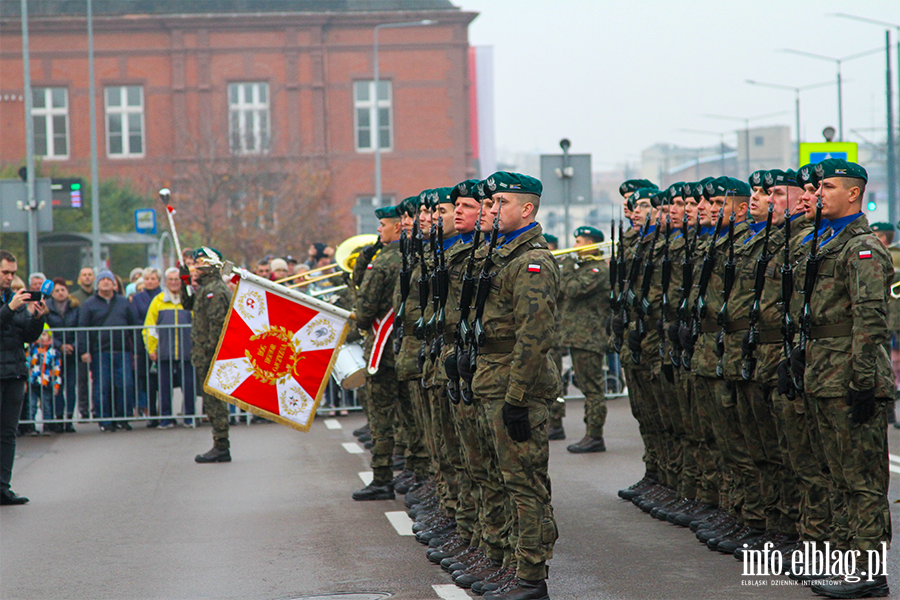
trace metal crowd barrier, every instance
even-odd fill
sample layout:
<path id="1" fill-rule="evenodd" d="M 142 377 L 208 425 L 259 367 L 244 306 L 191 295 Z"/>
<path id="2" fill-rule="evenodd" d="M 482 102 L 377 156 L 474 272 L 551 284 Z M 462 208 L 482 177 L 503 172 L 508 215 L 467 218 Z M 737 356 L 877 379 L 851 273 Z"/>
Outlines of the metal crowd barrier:
<path id="1" fill-rule="evenodd" d="M 202 382 L 190 361 L 190 324 L 156 326 L 159 342 L 156 362 L 150 359 L 142 335 L 146 328 L 142 326 L 71 328 L 54 328 L 52 345 L 59 355 L 59 388 L 55 392 L 53 380 L 46 386 L 34 383 L 30 374 L 20 421 L 20 432 L 27 433 L 72 430 L 77 423 L 95 423 L 106 429 L 129 428 L 132 421 L 145 422 L 147 427 L 169 428 L 174 426 L 197 427 L 205 417 L 202 411 Z M 332 379 L 320 403 L 319 415 L 327 415 L 341 411 L 361 410 L 354 392 L 342 389 Z M 232 425 L 259 422 L 259 417 L 230 405 Z M 90 354 L 90 363 L 82 359 L 85 353 Z M 29 369 L 31 356 L 29 347 Z"/>

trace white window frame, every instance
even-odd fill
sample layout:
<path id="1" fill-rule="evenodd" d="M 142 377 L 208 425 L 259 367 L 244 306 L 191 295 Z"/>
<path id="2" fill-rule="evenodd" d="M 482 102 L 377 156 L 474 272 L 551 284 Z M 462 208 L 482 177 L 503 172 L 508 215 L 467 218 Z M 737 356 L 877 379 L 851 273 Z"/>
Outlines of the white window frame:
<path id="1" fill-rule="evenodd" d="M 265 154 L 270 151 L 272 135 L 270 106 L 271 92 L 268 82 L 234 82 L 228 84 L 228 100 L 229 146 L 232 153 L 242 155 Z M 253 140 L 253 148 L 249 147 L 249 140 Z M 265 90 L 265 100 L 260 99 L 263 97 L 262 90 Z M 251 97 L 247 98 L 246 93 L 249 89 Z M 232 100 L 236 94 L 237 100 Z"/>
<path id="2" fill-rule="evenodd" d="M 357 152 L 364 153 L 375 153 L 375 139 L 372 134 L 372 123 L 376 124 L 375 134 L 380 135 L 382 127 L 378 124 L 378 109 L 386 108 L 388 112 L 388 123 L 386 128 L 388 137 L 388 144 L 379 146 L 380 152 L 392 151 L 394 139 L 393 128 L 394 123 L 392 101 L 392 81 L 380 79 L 379 84 L 387 87 L 387 98 L 383 100 L 376 100 L 376 92 L 374 80 L 355 81 L 352 89 L 354 108 L 354 145 Z M 369 117 L 369 145 L 365 147 L 361 146 L 359 138 L 361 127 L 359 121 L 359 111 L 368 109 Z M 357 85 L 367 84 L 369 91 L 368 100 L 358 100 L 357 95 Z"/>
<path id="3" fill-rule="evenodd" d="M 106 118 L 106 141 L 107 157 L 112 159 L 131 158 L 140 158 L 145 156 L 146 150 L 146 131 L 144 119 L 144 101 L 143 86 L 120 85 L 122 86 L 106 86 L 104 90 L 104 99 Z M 113 153 L 111 149 L 111 134 L 110 119 L 112 115 L 119 115 L 121 120 L 122 153 Z M 140 122 L 141 149 L 138 153 L 131 151 L 131 137 L 134 133 L 130 130 L 129 115 L 139 114 Z M 130 107 L 127 103 L 128 88 L 137 88 L 139 92 L 140 105 Z M 119 106 L 109 106 L 109 94 L 111 90 L 118 90 L 120 102 Z"/>
<path id="4" fill-rule="evenodd" d="M 42 87 L 33 89 L 33 98 L 40 94 L 44 97 L 44 108 L 32 107 L 32 118 L 34 122 L 41 118 L 45 123 L 46 153 L 37 155 L 49 160 L 68 160 L 70 150 L 67 87 Z M 56 134 L 54 126 L 54 117 L 62 116 L 65 120 L 65 140 L 66 152 L 62 154 L 55 153 L 55 140 Z M 64 107 L 53 107 L 52 102 L 53 90 L 63 90 Z"/>

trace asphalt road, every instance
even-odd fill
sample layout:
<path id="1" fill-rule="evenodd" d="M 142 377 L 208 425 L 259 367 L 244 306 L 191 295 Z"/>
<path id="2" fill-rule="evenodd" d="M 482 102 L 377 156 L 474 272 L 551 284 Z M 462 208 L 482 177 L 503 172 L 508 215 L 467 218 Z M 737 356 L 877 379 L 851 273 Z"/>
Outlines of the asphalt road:
<path id="1" fill-rule="evenodd" d="M 12 488 L 31 499 L 29 506 L 0 508 L 0 597 L 6 600 L 137 599 L 192 599 L 279 600 L 353 592 L 341 600 L 375 599 L 363 592 L 382 592 L 398 599 L 423 600 L 465 598 L 442 570 L 425 560 L 424 547 L 403 532 L 402 496 L 391 502 L 353 502 L 349 495 L 368 473 L 368 453 L 357 453 L 351 431 L 362 424 L 361 414 L 337 419 L 318 419 L 306 434 L 273 424 L 232 428 L 232 464 L 196 465 L 192 456 L 211 447 L 210 428 L 99 433 L 95 426 L 79 425 L 79 434 L 21 439 Z M 787 585 L 784 577 L 743 577 L 740 562 L 702 547 L 688 530 L 654 520 L 615 494 L 642 476 L 640 437 L 625 400 L 610 401 L 606 454 L 572 455 L 564 447 L 583 436 L 582 401 L 569 401 L 566 424 L 569 440 L 550 442 L 553 503 L 561 534 L 550 570 L 550 592 L 553 599 L 650 599 L 814 598 L 808 589 Z M 896 595 L 900 596 L 900 552 L 890 551 L 888 573 Z M 900 430 L 889 429 L 894 455 L 900 454 Z M 900 486 L 893 481 L 889 498 L 900 499 Z"/>

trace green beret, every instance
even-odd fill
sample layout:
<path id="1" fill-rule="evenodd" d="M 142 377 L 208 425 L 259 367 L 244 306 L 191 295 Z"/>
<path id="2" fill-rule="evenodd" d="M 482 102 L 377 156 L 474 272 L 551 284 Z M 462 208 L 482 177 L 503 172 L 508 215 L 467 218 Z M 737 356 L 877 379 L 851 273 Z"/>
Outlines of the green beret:
<path id="1" fill-rule="evenodd" d="M 633 194 L 629 196 L 625 203 L 628 210 L 634 211 L 635 207 L 636 200 Z"/>
<path id="2" fill-rule="evenodd" d="M 400 219 L 400 213 L 399 206 L 386 206 L 375 209 L 375 214 L 376 218 L 381 219 Z"/>
<path id="3" fill-rule="evenodd" d="M 837 177 L 861 179 L 867 183 L 867 172 L 863 167 L 856 163 L 850 162 L 844 159 L 832 158 L 828 158 L 817 164 L 815 168 L 819 180 Z"/>
<path id="4" fill-rule="evenodd" d="M 455 200 L 451 194 L 455 187 L 442 187 L 431 190 L 432 196 L 432 208 L 436 208 L 440 204 L 454 204 Z"/>
<path id="5" fill-rule="evenodd" d="M 664 205 L 670 204 L 667 190 L 655 190 L 653 194 L 650 195 L 651 205 L 654 208 L 659 208 Z"/>
<path id="6" fill-rule="evenodd" d="M 558 240 L 557 236 L 551 234 L 545 233 L 544 232 L 543 236 L 547 243 L 550 244 L 554 244 L 558 245 Z"/>
<path id="7" fill-rule="evenodd" d="M 768 171 L 763 169 L 752 172 L 748 180 L 750 185 L 754 187 L 762 187 L 764 180 L 765 176 Z"/>
<path id="8" fill-rule="evenodd" d="M 815 163 L 810 163 L 800 168 L 797 172 L 796 178 L 798 185 L 802 187 L 807 184 L 818 186 L 818 180 L 815 179 Z"/>
<path id="9" fill-rule="evenodd" d="M 430 203 L 430 199 L 431 189 L 427 189 L 420 192 L 418 196 L 418 206 L 423 207 L 427 209 L 431 209 Z"/>
<path id="10" fill-rule="evenodd" d="M 542 185 L 540 180 L 524 174 L 502 171 L 497 171 L 485 180 L 486 194 L 490 196 L 497 192 L 509 192 L 534 194 L 540 197 L 542 190 Z"/>
<path id="11" fill-rule="evenodd" d="M 732 177 L 723 176 L 712 180 L 707 183 L 704 189 L 704 194 L 707 199 L 726 195 L 748 197 L 753 193 L 748 183 Z"/>
<path id="12" fill-rule="evenodd" d="M 624 196 L 629 192 L 633 192 L 642 188 L 657 188 L 657 186 L 648 180 L 644 179 L 631 179 L 622 183 L 619 188 L 620 195 Z"/>
<path id="13" fill-rule="evenodd" d="M 895 228 L 891 224 L 884 222 L 877 222 L 870 225 L 871 229 L 876 232 L 880 231 L 887 232 L 894 232 Z"/>
<path id="14" fill-rule="evenodd" d="M 762 180 L 762 186 L 765 193 L 770 194 L 772 188 L 778 186 L 786 186 L 801 187 L 797 180 L 797 173 L 790 169 L 785 170 L 775 169 L 764 172 Z"/>
<path id="15" fill-rule="evenodd" d="M 632 195 L 628 200 L 635 202 L 642 199 L 652 199 L 653 195 L 660 191 L 654 187 L 648 187 L 636 189 Z"/>
<path id="16" fill-rule="evenodd" d="M 478 179 L 471 179 L 461 182 L 454 186 L 451 192 L 451 200 L 455 203 L 456 199 L 460 197 L 478 199 L 475 195 L 477 194 L 478 186 L 481 181 Z"/>
<path id="17" fill-rule="evenodd" d="M 417 213 L 419 205 L 419 196 L 413 196 L 404 199 L 398 206 L 400 212 L 405 213 L 407 216 L 414 217 Z"/>
<path id="18" fill-rule="evenodd" d="M 598 242 L 604 242 L 604 236 L 602 232 L 598 229 L 594 227 L 588 226 L 581 226 L 574 231 L 574 237 L 589 237 L 593 239 Z"/>
<path id="19" fill-rule="evenodd" d="M 221 261 L 222 255 L 220 251 L 212 247 L 207 246 L 203 246 L 193 250 L 193 260 L 202 260 Z"/>
<path id="20" fill-rule="evenodd" d="M 666 190 L 668 198 L 670 201 L 677 197 L 683 197 L 683 187 L 685 184 L 685 182 L 679 182 L 670 185 Z"/>
<path id="21" fill-rule="evenodd" d="M 682 182 L 681 196 L 685 199 L 689 199 L 688 198 L 693 196 L 694 186 L 697 184 L 693 182 Z"/>

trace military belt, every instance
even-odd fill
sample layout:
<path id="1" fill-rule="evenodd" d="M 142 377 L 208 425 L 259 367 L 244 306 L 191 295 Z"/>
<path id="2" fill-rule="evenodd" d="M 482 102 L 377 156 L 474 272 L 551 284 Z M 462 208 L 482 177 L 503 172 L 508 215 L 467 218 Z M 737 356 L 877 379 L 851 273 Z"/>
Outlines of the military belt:
<path id="1" fill-rule="evenodd" d="M 515 338 L 507 338 L 509 339 L 486 340 L 484 344 L 479 347 L 479 352 L 482 354 L 509 354 L 513 351 L 516 342 Z"/>
<path id="2" fill-rule="evenodd" d="M 720 328 L 717 323 L 715 319 L 705 319 L 701 322 L 700 329 L 700 333 L 710 333 L 717 332 Z"/>
<path id="3" fill-rule="evenodd" d="M 783 336 L 780 328 L 772 329 L 760 330 L 759 335 L 759 344 L 771 344 L 783 342 Z"/>
<path id="4" fill-rule="evenodd" d="M 848 337 L 852 334 L 852 323 L 844 323 L 840 324 L 811 326 L 810 339 L 814 340 L 823 338 Z"/>
<path id="5" fill-rule="evenodd" d="M 733 333 L 748 330 L 750 326 L 750 322 L 749 318 L 743 318 L 733 321 L 729 322 L 726 327 L 726 333 Z"/>

